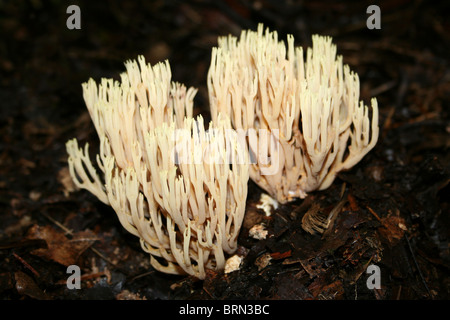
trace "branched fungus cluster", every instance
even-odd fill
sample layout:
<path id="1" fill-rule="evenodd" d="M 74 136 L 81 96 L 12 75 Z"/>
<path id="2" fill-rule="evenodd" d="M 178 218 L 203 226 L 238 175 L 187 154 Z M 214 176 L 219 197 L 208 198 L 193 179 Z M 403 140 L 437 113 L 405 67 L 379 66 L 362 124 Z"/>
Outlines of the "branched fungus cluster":
<path id="1" fill-rule="evenodd" d="M 352 167 L 375 146 L 378 136 L 378 112 L 376 99 L 372 99 L 371 110 L 359 100 L 359 78 L 342 61 L 329 37 L 313 36 L 313 47 L 306 50 L 306 60 L 301 47 L 294 47 L 294 37 L 288 36 L 287 47 L 279 40 L 276 32 L 264 31 L 261 24 L 257 31 L 243 31 L 239 39 L 233 36 L 221 37 L 217 48 L 213 48 L 208 83 L 212 121 L 207 130 L 201 116 L 193 119 L 193 100 L 197 90 L 172 81 L 169 63 L 147 64 L 143 58 L 125 63 L 126 69 L 119 81 L 103 78 L 99 84 L 91 79 L 83 85 L 84 99 L 100 140 L 100 149 L 94 166 L 89 157 L 88 144 L 79 149 L 76 138 L 67 142 L 70 173 L 76 185 L 89 191 L 114 210 L 124 228 L 139 238 L 143 249 L 149 253 L 152 266 L 164 273 L 187 274 L 203 279 L 207 269 L 224 270 L 226 255 L 236 251 L 239 231 L 244 217 L 249 177 L 279 202 L 284 203 L 295 198 L 304 198 L 308 192 L 328 188 L 338 172 Z"/>
<path id="2" fill-rule="evenodd" d="M 245 160 L 245 149 L 238 146 L 237 136 L 228 128 L 229 121 L 216 121 L 215 126 L 205 130 L 202 117 L 192 118 L 193 100 L 195 90 L 171 81 L 169 63 L 150 66 L 140 56 L 138 65 L 136 61 L 126 63 L 127 72 L 121 75 L 121 83 L 103 79 L 98 86 L 93 79 L 83 85 L 84 98 L 100 139 L 100 151 L 97 157 L 97 164 L 102 174 L 98 175 L 88 156 L 88 144 L 82 150 L 75 139 L 67 142 L 70 172 L 76 185 L 88 190 L 114 209 L 123 227 L 132 234 L 140 238 L 142 248 L 150 254 L 152 267 L 163 272 L 177 274 L 188 274 L 204 279 L 206 268 L 223 270 L 225 263 L 225 253 L 232 253 L 236 250 L 238 233 L 244 216 L 248 177 L 248 165 Z"/>
<path id="3" fill-rule="evenodd" d="M 233 36 L 221 37 L 217 48 L 213 48 L 208 80 L 211 113 L 214 120 L 220 113 L 228 114 L 235 129 L 246 132 L 248 148 L 255 158 L 250 167 L 250 177 L 262 188 L 282 203 L 298 198 L 305 198 L 307 192 L 328 188 L 338 172 L 352 167 L 375 146 L 378 136 L 378 109 L 376 99 L 372 99 L 372 120 L 369 115 L 369 109 L 359 99 L 359 78 L 347 65 L 343 65 L 342 57 L 336 55 L 336 48 L 330 37 L 312 36 L 313 46 L 304 53 L 302 47 L 294 47 L 294 37 L 288 35 L 286 47 L 283 41 L 279 41 L 276 32 L 264 31 L 260 24 L 257 31 L 243 31 L 239 39 Z"/>

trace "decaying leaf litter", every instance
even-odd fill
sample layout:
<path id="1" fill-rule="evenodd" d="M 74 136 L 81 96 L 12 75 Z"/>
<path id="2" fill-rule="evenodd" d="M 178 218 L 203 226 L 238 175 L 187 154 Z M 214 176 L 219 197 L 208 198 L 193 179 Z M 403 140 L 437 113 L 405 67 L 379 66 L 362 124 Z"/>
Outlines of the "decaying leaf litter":
<path id="1" fill-rule="evenodd" d="M 18 9 L 6 7 L 17 19 L 4 20 L 5 48 L 1 67 L 9 77 L 3 77 L 1 95 L 11 106 L 1 109 L 1 204 L 3 209 L 1 238 L 0 291 L 3 297 L 28 299 L 143 298 L 188 298 L 211 299 L 236 298 L 261 299 L 424 299 L 448 297 L 448 167 L 449 104 L 448 37 L 443 31 L 446 4 L 440 3 L 433 7 L 396 4 L 384 10 L 391 18 L 376 35 L 355 24 L 337 21 L 321 2 L 294 9 L 311 14 L 291 16 L 285 4 L 273 9 L 268 2 L 258 9 L 246 4 L 237 9 L 210 7 L 206 1 L 173 7 L 155 6 L 145 9 L 167 27 L 163 33 L 149 22 L 139 22 L 140 13 L 135 6 L 103 8 L 91 7 L 92 12 L 106 11 L 117 23 L 117 31 L 129 23 L 130 33 L 112 33 L 113 26 L 92 23 L 98 31 L 74 34 L 45 22 L 52 16 L 65 23 L 64 9 L 37 4 L 23 5 Z M 227 274 L 209 274 L 204 281 L 164 275 L 152 270 L 135 239 L 119 228 L 114 212 L 85 193 L 72 190 L 65 177 L 66 160 L 63 142 L 74 135 L 95 145 L 95 135 L 85 111 L 78 85 L 90 76 L 114 75 L 122 66 L 123 61 L 144 52 L 156 62 L 167 56 L 176 65 L 174 77 L 202 89 L 211 47 L 219 34 L 234 32 L 261 21 L 284 33 L 295 33 L 299 40 L 307 42 L 311 31 L 334 35 L 347 61 L 361 77 L 363 99 L 376 95 L 380 104 L 381 136 L 376 148 L 352 171 L 340 174 L 330 189 L 312 194 L 307 199 L 278 207 L 268 216 L 258 207 L 261 190 L 250 183 L 245 224 L 240 236 L 238 253 L 244 257 L 240 270 Z M 75 260 L 82 269 L 84 290 L 73 292 L 65 288 L 66 264 Z M 367 290 L 365 269 L 371 262 L 380 266 L 382 273 L 382 289 Z M 365 19 L 361 15 L 365 8 L 337 6 L 332 9 L 341 16 Z M 263 223 L 267 232 L 265 239 L 257 240 L 247 234 L 256 223 Z M 198 113 L 207 111 L 207 95 L 198 94 Z M 62 257 L 51 241 L 60 241 L 62 245 L 73 245 Z M 304 229 L 308 222 L 315 227 L 312 234 Z M 29 10 L 36 14 L 31 22 L 26 18 Z M 182 21 L 174 28 L 173 15 Z M 61 42 L 66 44 L 68 53 L 61 51 Z M 127 22 L 130 14 L 136 16 L 135 22 Z M 151 42 L 137 40 L 153 35 Z M 322 16 L 311 21 L 309 15 Z M 37 22 L 42 28 L 30 27 Z M 275 15 L 267 15 L 271 8 Z M 46 37 L 43 30 L 54 37 Z M 208 20 L 201 16 L 216 17 Z"/>

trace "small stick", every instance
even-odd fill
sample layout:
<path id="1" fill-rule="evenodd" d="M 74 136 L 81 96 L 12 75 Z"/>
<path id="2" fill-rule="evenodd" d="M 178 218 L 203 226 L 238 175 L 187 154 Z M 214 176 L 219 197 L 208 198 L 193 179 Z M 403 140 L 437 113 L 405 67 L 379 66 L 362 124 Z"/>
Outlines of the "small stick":
<path id="1" fill-rule="evenodd" d="M 100 272 L 94 273 L 81 275 L 80 277 L 80 281 L 84 281 L 88 280 L 95 279 L 105 276 L 107 276 L 107 274 L 103 271 L 104 272 Z M 62 285 L 63 285 L 67 283 L 67 280 L 60 280 L 55 284 Z"/>
<path id="2" fill-rule="evenodd" d="M 109 263 L 115 267 L 117 267 L 116 263 L 115 263 L 108 258 L 100 252 L 95 248 L 91 246 L 91 247 L 88 248 L 91 250 L 101 258 L 105 261 Z"/>
<path id="3" fill-rule="evenodd" d="M 427 292 L 431 299 L 433 299 L 433 298 L 423 275 L 414 254 L 412 247 L 408 238 L 406 234 L 404 236 L 408 245 L 408 247 L 410 251 L 415 265 L 421 279 L 427 291 Z"/>
<path id="4" fill-rule="evenodd" d="M 379 222 L 383 223 L 379 216 L 378 216 L 374 210 L 367 206 L 366 207 L 370 212 L 371 214 L 375 216 L 375 217 Z"/>
<path id="5" fill-rule="evenodd" d="M 72 230 L 71 230 L 66 227 L 61 223 L 56 220 L 47 214 L 43 212 L 42 211 L 42 215 L 43 215 L 52 222 L 62 229 L 66 234 L 73 235 L 73 234 Z"/>
<path id="6" fill-rule="evenodd" d="M 13 251 L 13 256 L 17 259 L 29 270 L 38 277 L 40 277 L 40 274 L 29 264 L 22 258 L 14 252 Z"/>

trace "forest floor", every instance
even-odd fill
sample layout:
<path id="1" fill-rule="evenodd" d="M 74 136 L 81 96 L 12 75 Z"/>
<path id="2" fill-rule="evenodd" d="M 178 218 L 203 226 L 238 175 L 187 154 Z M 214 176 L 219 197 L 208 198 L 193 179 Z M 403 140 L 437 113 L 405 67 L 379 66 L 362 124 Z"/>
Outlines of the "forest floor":
<path id="1" fill-rule="evenodd" d="M 289 300 L 306 299 L 387 300 L 448 299 L 450 291 L 449 210 L 450 153 L 450 29 L 448 0 L 434 2 L 398 0 L 381 2 L 381 30 L 369 30 L 366 26 L 368 1 L 317 1 L 311 2 L 230 0 L 160 1 L 143 2 L 102 2 L 74 1 L 81 9 L 81 31 L 66 28 L 66 3 L 53 1 L 14 1 L 0 4 L 0 102 L 0 299 L 262 299 Z M 206 78 L 212 48 L 220 35 L 239 34 L 241 29 L 255 29 L 259 22 L 278 32 L 281 39 L 293 33 L 297 45 L 310 46 L 312 34 L 331 35 L 346 63 L 360 75 L 361 99 L 367 103 L 375 96 L 380 108 L 380 137 L 376 146 L 353 170 L 340 174 L 328 190 L 310 193 L 306 199 L 279 206 L 268 218 L 259 206 L 262 190 L 250 181 L 245 221 L 239 237 L 239 252 L 244 257 L 240 270 L 228 274 L 210 272 L 202 282 L 186 276 L 165 275 L 154 270 L 136 238 L 122 228 L 114 212 L 86 191 L 73 189 L 68 172 L 65 142 L 74 137 L 95 147 L 99 143 L 82 98 L 81 83 L 91 78 L 117 78 L 124 68 L 123 62 L 143 54 L 151 64 L 169 58 L 174 80 L 200 89 L 195 100 L 196 112 L 208 117 Z M 322 233 L 308 233 L 304 228 L 304 217 L 315 213 L 327 216 L 333 209 L 336 214 L 334 223 Z M 66 285 L 68 266 L 74 264 L 81 267 L 82 290 L 69 290 Z M 369 289 L 367 267 L 374 264 L 381 270 L 381 289 Z M 260 241 L 249 236 L 249 228 L 263 222 L 269 235 Z"/>

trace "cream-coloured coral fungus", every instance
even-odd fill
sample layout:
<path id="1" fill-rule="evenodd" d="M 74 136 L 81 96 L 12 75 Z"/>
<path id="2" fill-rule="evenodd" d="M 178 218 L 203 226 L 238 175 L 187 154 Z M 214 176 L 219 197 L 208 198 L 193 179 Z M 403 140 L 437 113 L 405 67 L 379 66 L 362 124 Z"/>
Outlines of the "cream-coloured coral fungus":
<path id="1" fill-rule="evenodd" d="M 248 164 L 244 161 L 247 151 L 239 146 L 236 132 L 229 127 L 229 120 L 220 116 L 213 127 L 205 130 L 202 117 L 192 118 L 194 89 L 172 82 L 169 63 L 159 63 L 152 67 L 139 56 L 139 62 L 128 61 L 120 82 L 103 79 L 98 86 L 92 79 L 83 85 L 84 99 L 100 139 L 100 150 L 96 160 L 100 176 L 89 159 L 87 143 L 84 149 L 79 148 L 76 138 L 67 142 L 70 174 L 77 186 L 88 190 L 114 209 L 123 227 L 131 233 L 140 238 L 142 248 L 149 253 L 152 266 L 163 272 L 177 274 L 188 274 L 203 279 L 207 268 L 221 270 L 225 265 L 225 253 L 233 253 L 237 246 L 237 239 L 245 210 L 248 176 Z"/>
<path id="2" fill-rule="evenodd" d="M 312 39 L 313 45 L 304 52 L 302 48 L 294 46 L 294 39 L 291 35 L 287 37 L 287 45 L 278 39 L 277 32 L 264 31 L 260 24 L 257 31 L 242 31 L 239 39 L 233 36 L 219 38 L 217 48 L 213 48 L 211 64 L 208 75 L 208 86 L 211 114 L 214 121 L 220 112 L 229 115 L 234 128 L 244 134 L 253 159 L 249 169 L 251 178 L 280 202 L 284 203 L 297 197 L 304 198 L 307 192 L 324 189 L 330 186 L 338 172 L 351 168 L 376 145 L 378 137 L 378 108 L 376 98 L 372 99 L 370 109 L 359 100 L 360 91 L 358 75 L 350 70 L 349 65 L 343 65 L 342 57 L 336 54 L 336 48 L 331 38 L 315 35 Z"/>

